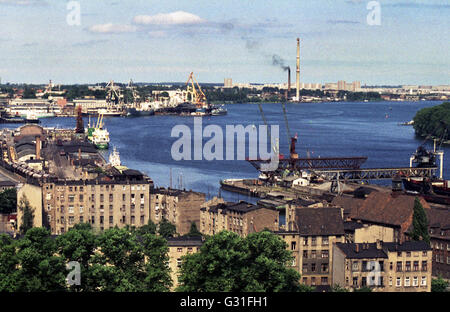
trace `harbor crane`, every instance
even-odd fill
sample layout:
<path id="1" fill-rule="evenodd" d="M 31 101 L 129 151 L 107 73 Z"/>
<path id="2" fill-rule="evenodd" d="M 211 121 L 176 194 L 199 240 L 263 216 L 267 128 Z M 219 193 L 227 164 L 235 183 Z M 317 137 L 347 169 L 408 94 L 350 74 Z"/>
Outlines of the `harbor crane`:
<path id="1" fill-rule="evenodd" d="M 120 100 L 123 96 L 120 93 L 120 87 L 116 86 L 115 85 L 113 80 L 112 80 L 106 85 L 105 90 L 106 88 L 106 99 L 108 104 L 112 106 L 113 104 L 118 105 L 120 101 Z"/>
<path id="2" fill-rule="evenodd" d="M 188 79 L 186 83 L 187 90 L 187 94 L 189 94 L 191 98 L 192 103 L 194 103 L 197 107 L 198 108 L 205 108 L 208 106 L 206 96 L 199 85 L 194 76 L 193 72 L 191 72 Z"/>

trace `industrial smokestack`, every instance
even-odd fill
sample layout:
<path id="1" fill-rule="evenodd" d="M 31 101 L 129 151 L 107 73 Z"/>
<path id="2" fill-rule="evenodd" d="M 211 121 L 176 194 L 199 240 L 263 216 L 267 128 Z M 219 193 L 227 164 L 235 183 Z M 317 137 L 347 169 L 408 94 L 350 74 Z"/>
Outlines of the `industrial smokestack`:
<path id="1" fill-rule="evenodd" d="M 36 136 L 35 141 L 35 148 L 36 160 L 40 160 L 41 158 L 41 140 L 40 136 Z"/>
<path id="2" fill-rule="evenodd" d="M 297 101 L 301 102 L 300 101 L 300 40 L 301 39 L 297 38 L 297 59 L 296 78 L 296 95 Z"/>
<path id="3" fill-rule="evenodd" d="M 289 99 L 291 88 L 291 72 L 290 67 L 287 67 L 288 77 L 288 85 L 286 89 L 285 94 L 286 101 L 290 100 Z"/>

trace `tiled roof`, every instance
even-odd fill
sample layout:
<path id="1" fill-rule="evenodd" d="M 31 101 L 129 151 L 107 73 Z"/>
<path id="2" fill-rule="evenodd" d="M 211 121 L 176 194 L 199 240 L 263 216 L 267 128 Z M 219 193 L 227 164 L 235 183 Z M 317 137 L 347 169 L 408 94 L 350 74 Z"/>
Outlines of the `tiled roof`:
<path id="1" fill-rule="evenodd" d="M 301 235 L 315 235 L 319 236 L 332 235 L 345 235 L 343 221 L 340 208 L 297 208 L 295 213 L 296 215 L 295 220 L 298 226 L 298 230 Z"/>
<path id="2" fill-rule="evenodd" d="M 186 246 L 201 246 L 203 243 L 203 238 L 200 236 L 179 236 L 181 237 L 176 237 L 168 238 L 167 241 L 169 247 Z"/>
<path id="3" fill-rule="evenodd" d="M 431 250 L 431 248 L 429 244 L 424 241 L 406 241 L 401 244 L 395 243 L 383 243 L 383 247 L 392 252 L 395 251 L 426 251 Z"/>
<path id="4" fill-rule="evenodd" d="M 365 199 L 361 198 L 356 198 L 348 196 L 337 196 L 332 200 L 331 204 L 337 206 L 344 208 L 344 215 L 348 215 L 349 217 L 353 217 L 357 212 L 359 208 L 364 202 Z"/>
<path id="5" fill-rule="evenodd" d="M 377 192 L 373 192 L 367 197 L 359 208 L 357 208 L 356 212 L 352 218 L 358 220 L 366 221 L 383 224 L 397 226 L 402 226 L 411 219 L 413 212 L 415 197 L 401 194 L 397 194 Z M 430 206 L 422 198 L 421 200 L 422 206 L 426 209 L 430 209 Z"/>

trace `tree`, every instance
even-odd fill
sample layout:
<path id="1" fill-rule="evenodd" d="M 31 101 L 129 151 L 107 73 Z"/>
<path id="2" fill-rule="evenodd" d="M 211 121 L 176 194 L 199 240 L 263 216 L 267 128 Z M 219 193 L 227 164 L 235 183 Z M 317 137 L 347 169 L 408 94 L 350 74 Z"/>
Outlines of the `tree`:
<path id="1" fill-rule="evenodd" d="M 34 214 L 29 202 L 25 195 L 23 195 L 19 202 L 19 209 L 22 213 L 22 221 L 20 227 L 20 233 L 24 235 L 27 231 L 33 227 L 34 223 Z"/>
<path id="2" fill-rule="evenodd" d="M 169 291 L 172 284 L 170 273 L 170 268 L 166 265 L 169 261 L 167 241 L 163 238 L 154 234 L 143 234 L 142 241 L 144 255 L 146 259 L 145 266 L 146 274 L 144 282 L 145 291 L 160 292 Z"/>
<path id="3" fill-rule="evenodd" d="M 354 290 L 354 292 L 372 292 L 372 289 L 366 286 L 359 288 Z"/>
<path id="4" fill-rule="evenodd" d="M 0 193 L 0 213 L 9 214 L 17 211 L 17 192 L 15 188 L 9 188 Z"/>
<path id="5" fill-rule="evenodd" d="M 62 257 L 56 255 L 57 253 L 56 241 L 50 236 L 50 232 L 46 229 L 42 228 L 31 228 L 26 232 L 25 236 L 17 242 L 17 261 L 18 265 L 14 277 L 15 277 L 16 291 L 29 292 L 62 291 L 66 289 L 66 269 L 64 261 Z"/>
<path id="6" fill-rule="evenodd" d="M 437 279 L 432 279 L 431 287 L 431 291 L 434 292 L 445 292 L 448 290 L 446 290 L 449 285 L 449 282 L 444 280 L 440 275 Z"/>
<path id="7" fill-rule="evenodd" d="M 157 225 L 154 223 L 149 219 L 148 224 L 144 225 L 136 230 L 136 233 L 139 235 L 152 234 L 156 234 L 157 230 Z"/>
<path id="8" fill-rule="evenodd" d="M 299 285 L 300 274 L 286 265 L 292 261 L 292 256 L 286 248 L 286 243 L 274 234 L 266 231 L 252 234 L 245 239 L 232 232 L 223 231 L 206 239 L 199 252 L 184 256 L 180 271 L 180 285 L 177 290 L 191 292 L 215 292 L 219 291 L 234 292 L 243 291 L 247 292 L 262 291 L 272 292 L 277 291 L 299 291 L 307 290 Z"/>
<path id="9" fill-rule="evenodd" d="M 191 225 L 189 233 L 186 235 L 191 236 L 202 236 L 202 234 L 198 229 L 195 222 L 192 222 Z"/>
<path id="10" fill-rule="evenodd" d="M 418 197 L 416 197 L 414 202 L 413 223 L 413 229 L 411 235 L 412 239 L 416 241 L 422 240 L 430 244 L 430 236 L 428 230 L 428 222 L 426 214 L 424 209 Z"/>
<path id="11" fill-rule="evenodd" d="M 92 230 L 91 224 L 85 223 L 81 223 L 76 225 L 57 239 L 58 252 L 64 259 L 66 263 L 73 261 L 77 261 L 80 265 L 81 285 L 73 285 L 69 288 L 74 291 L 94 291 L 98 285 L 92 275 L 91 265 L 90 265 L 93 254 L 97 246 L 96 237 Z"/>
<path id="12" fill-rule="evenodd" d="M 9 236 L 4 234 L 0 234 L 0 292 L 15 292 L 17 288 L 16 283 L 17 278 L 16 275 L 16 267 L 18 263 L 15 247 L 14 241 Z"/>
<path id="13" fill-rule="evenodd" d="M 171 223 L 165 218 L 163 217 L 162 221 L 159 224 L 159 228 L 158 232 L 162 237 L 166 238 L 173 237 L 175 233 L 176 235 L 176 226 Z"/>

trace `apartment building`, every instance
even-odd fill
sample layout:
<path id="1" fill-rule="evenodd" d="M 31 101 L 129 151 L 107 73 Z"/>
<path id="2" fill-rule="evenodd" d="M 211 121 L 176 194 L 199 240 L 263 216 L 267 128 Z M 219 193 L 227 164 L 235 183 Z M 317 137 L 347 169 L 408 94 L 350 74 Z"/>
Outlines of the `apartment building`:
<path id="1" fill-rule="evenodd" d="M 375 243 L 337 243 L 333 248 L 333 284 L 352 290 L 364 287 L 370 287 L 373 291 L 386 292 L 431 292 L 432 254 L 430 246 L 425 241 L 410 241 L 402 243 L 386 243 L 378 241 Z"/>
<path id="2" fill-rule="evenodd" d="M 334 244 L 345 242 L 345 234 L 342 216 L 342 209 L 338 208 L 297 208 L 287 211 L 286 220 L 287 230 L 280 231 L 277 233 L 287 244 L 294 258 L 291 266 L 300 273 L 302 277 L 301 283 L 310 286 L 332 286 L 332 272 L 333 248 Z"/>
<path id="3" fill-rule="evenodd" d="M 181 266 L 182 262 L 182 257 L 186 255 L 194 253 L 199 251 L 204 241 L 201 236 L 182 236 L 169 238 L 167 240 L 169 251 L 169 265 L 171 272 L 171 277 L 173 282 L 172 289 L 173 291 L 179 284 L 179 270 Z"/>
<path id="4" fill-rule="evenodd" d="M 433 250 L 433 268 L 432 275 L 436 277 L 442 276 L 445 279 L 450 280 L 450 208 L 444 209 L 431 209 L 427 211 L 427 216 L 429 223 L 429 229 L 431 246 Z"/>
<path id="5" fill-rule="evenodd" d="M 153 189 L 150 194 L 150 218 L 156 225 L 164 218 L 176 226 L 177 234 L 184 235 L 189 233 L 191 225 L 194 222 L 199 229 L 200 227 L 200 212 L 201 206 L 206 202 L 205 193 L 167 188 L 159 188 L 157 189 Z"/>
<path id="6" fill-rule="evenodd" d="M 18 191 L 18 199 L 25 195 L 34 211 L 34 227 L 48 227 L 52 234 L 62 234 L 66 232 L 77 223 L 90 223 L 95 230 L 105 230 L 116 226 L 121 227 L 128 225 L 137 227 L 147 224 L 150 217 L 150 190 L 153 186 L 153 182 L 139 171 L 127 169 L 120 174 L 106 179 L 74 180 L 59 180 L 52 182 L 43 182 L 41 186 L 26 184 Z M 18 228 L 20 228 L 21 216 L 22 212 L 18 210 Z"/>
<path id="7" fill-rule="evenodd" d="M 200 231 L 206 235 L 213 235 L 225 230 L 233 232 L 243 237 L 253 233 L 261 231 L 266 228 L 273 231 L 278 231 L 279 227 L 279 214 L 277 210 L 256 205 L 242 201 L 238 203 L 221 203 L 208 207 L 203 207 L 201 210 Z"/>

